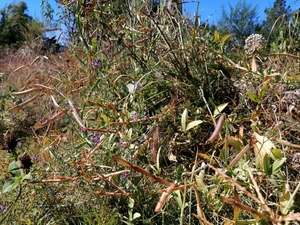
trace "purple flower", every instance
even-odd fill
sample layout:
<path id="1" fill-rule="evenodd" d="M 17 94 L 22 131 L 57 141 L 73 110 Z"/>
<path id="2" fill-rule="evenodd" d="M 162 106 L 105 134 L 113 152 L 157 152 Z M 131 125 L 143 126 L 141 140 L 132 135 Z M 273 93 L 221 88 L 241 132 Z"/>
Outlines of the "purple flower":
<path id="1" fill-rule="evenodd" d="M 138 89 L 142 86 L 140 82 L 136 82 L 138 83 L 135 83 L 135 89 Z"/>
<path id="2" fill-rule="evenodd" d="M 86 132 L 86 128 L 81 126 L 80 127 L 80 131 L 82 132 Z"/>
<path id="3" fill-rule="evenodd" d="M 102 63 L 99 59 L 95 59 L 97 60 L 94 60 L 92 64 L 94 68 L 95 67 L 98 67 L 102 65 Z"/>
<path id="4" fill-rule="evenodd" d="M 37 154 L 33 154 L 31 157 L 31 161 L 33 162 L 37 160 Z"/>
<path id="5" fill-rule="evenodd" d="M 100 141 L 100 136 L 96 135 L 92 135 L 94 136 L 91 136 L 91 140 L 96 142 L 99 143 Z"/>
<path id="6" fill-rule="evenodd" d="M 17 141 L 17 142 L 16 146 L 19 147 L 21 147 L 22 143 L 21 141 Z"/>
<path id="7" fill-rule="evenodd" d="M 133 121 L 136 121 L 138 116 L 137 112 L 134 112 L 133 117 Z"/>
<path id="8" fill-rule="evenodd" d="M 6 208 L 6 206 L 0 205 L 0 212 L 4 211 Z"/>
<path id="9" fill-rule="evenodd" d="M 118 144 L 122 147 L 125 147 L 126 146 L 126 142 L 122 141 L 121 140 Z"/>
<path id="10" fill-rule="evenodd" d="M 122 174 L 122 178 L 125 179 L 126 179 L 128 175 L 126 174 L 128 173 L 124 172 Z"/>
<path id="11" fill-rule="evenodd" d="M 43 161 L 42 160 L 41 165 L 42 167 L 46 167 L 47 165 L 47 163 Z"/>

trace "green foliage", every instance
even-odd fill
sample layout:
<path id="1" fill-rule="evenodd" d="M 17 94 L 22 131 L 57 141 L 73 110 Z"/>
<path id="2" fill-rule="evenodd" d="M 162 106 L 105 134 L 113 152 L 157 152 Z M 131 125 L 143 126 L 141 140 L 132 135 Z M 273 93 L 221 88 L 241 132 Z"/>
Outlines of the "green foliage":
<path id="1" fill-rule="evenodd" d="M 291 10 L 290 6 L 286 6 L 286 1 L 284 0 L 276 0 L 274 3 L 272 8 L 269 8 L 265 9 L 266 18 L 262 23 L 263 30 L 262 31 L 266 38 L 267 36 L 270 43 L 271 43 L 275 40 L 276 40 L 280 33 L 284 25 L 284 24 L 289 23 L 289 21 L 291 17 Z"/>
<path id="2" fill-rule="evenodd" d="M 227 11 L 224 5 L 222 6 L 220 19 L 217 22 L 217 26 L 220 31 L 221 29 L 221 34 L 226 34 L 230 33 L 235 35 L 234 38 L 235 38 L 234 47 L 237 48 L 241 47 L 246 37 L 252 34 L 257 32 L 260 28 L 260 24 L 258 18 L 258 13 L 257 11 L 258 5 L 254 6 L 250 3 L 248 3 L 244 0 L 240 0 L 237 4 L 233 6 L 229 3 L 229 11 Z"/>
<path id="3" fill-rule="evenodd" d="M 9 45 L 14 45 L 15 47 L 19 47 L 26 41 L 31 41 L 39 35 L 41 34 L 41 30 L 43 26 L 43 24 L 35 20 L 26 13 L 27 7 L 26 3 L 22 1 L 18 2 L 20 3 L 15 4 L 11 4 L 6 7 L 0 11 L 1 18 L 0 23 L 0 46 Z"/>

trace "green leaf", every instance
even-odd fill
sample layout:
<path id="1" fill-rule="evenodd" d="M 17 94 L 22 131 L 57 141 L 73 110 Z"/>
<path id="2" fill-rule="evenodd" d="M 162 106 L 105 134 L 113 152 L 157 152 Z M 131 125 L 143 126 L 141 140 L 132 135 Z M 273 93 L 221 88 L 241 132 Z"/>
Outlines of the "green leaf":
<path id="1" fill-rule="evenodd" d="M 256 103 L 260 103 L 260 100 L 256 94 L 250 90 L 247 92 L 249 97 L 252 101 Z"/>
<path id="2" fill-rule="evenodd" d="M 11 177 L 13 178 L 9 178 L 4 184 L 2 189 L 2 193 L 8 192 L 12 190 L 12 186 L 15 181 L 17 178 L 18 177 Z"/>
<path id="3" fill-rule="evenodd" d="M 280 170 L 283 164 L 285 163 L 286 159 L 287 158 L 281 158 L 283 159 L 279 159 L 275 160 L 275 161 L 272 166 L 272 174 L 277 174 Z"/>
<path id="4" fill-rule="evenodd" d="M 239 139 L 235 137 L 231 136 L 230 135 L 227 139 L 228 145 L 232 146 L 233 147 L 238 150 L 242 150 L 244 146 L 243 147 L 243 142 Z"/>
<path id="5" fill-rule="evenodd" d="M 272 167 L 270 163 L 270 156 L 266 154 L 264 157 L 263 162 L 263 166 L 265 174 L 268 176 L 272 175 Z"/>
<path id="6" fill-rule="evenodd" d="M 204 122 L 201 120 L 195 120 L 197 121 L 193 121 L 188 124 L 186 128 L 186 132 L 187 131 L 196 126 Z"/>
<path id="7" fill-rule="evenodd" d="M 271 151 L 274 157 L 274 159 L 282 159 L 284 156 L 281 149 L 278 149 L 272 148 Z"/>
<path id="8" fill-rule="evenodd" d="M 2 191 L 3 193 L 12 191 L 13 190 L 21 183 L 26 179 L 31 179 L 31 173 L 27 173 L 29 174 L 23 174 L 18 177 L 13 177 L 6 181 L 2 189 Z"/>
<path id="9" fill-rule="evenodd" d="M 129 209 L 133 209 L 134 205 L 134 201 L 135 202 L 133 198 L 129 198 L 128 205 Z"/>
<path id="10" fill-rule="evenodd" d="M 261 100 L 264 96 L 269 84 L 269 81 L 265 81 L 263 84 L 260 94 L 260 98 Z"/>
<path id="11" fill-rule="evenodd" d="M 12 161 L 14 162 L 11 162 L 8 168 L 9 173 L 13 176 L 16 177 L 20 176 L 22 174 L 22 170 L 20 168 L 20 162 Z"/>
<path id="12" fill-rule="evenodd" d="M 225 43 L 226 40 L 231 37 L 235 35 L 233 34 L 228 34 L 224 35 L 221 39 L 221 43 Z"/>
<path id="13" fill-rule="evenodd" d="M 175 190 L 173 193 L 174 198 L 175 198 L 177 203 L 180 209 L 181 208 L 183 207 L 183 202 L 181 197 L 181 193 L 180 190 Z"/>
<path id="14" fill-rule="evenodd" d="M 186 126 L 187 116 L 188 112 L 187 109 L 185 109 L 182 114 L 181 119 L 181 127 L 183 132 L 186 132 Z"/>
<path id="15" fill-rule="evenodd" d="M 284 216 L 288 210 L 289 211 L 291 206 L 293 205 L 294 201 L 293 200 L 291 201 L 291 192 L 289 190 L 288 184 L 286 184 L 283 189 L 283 190 L 279 199 L 280 201 L 280 210 L 283 214 Z M 290 200 L 291 202 L 292 204 L 289 204 Z"/>
<path id="16" fill-rule="evenodd" d="M 220 36 L 218 31 L 216 29 L 214 32 L 214 38 L 215 42 L 219 42 L 220 40 Z"/>
<path id="17" fill-rule="evenodd" d="M 218 115 L 227 107 L 228 103 L 223 103 L 219 105 L 218 105 L 214 111 L 213 116 L 216 117 Z"/>
<path id="18" fill-rule="evenodd" d="M 95 51 L 97 50 L 97 40 L 94 38 L 92 38 L 92 50 Z"/>

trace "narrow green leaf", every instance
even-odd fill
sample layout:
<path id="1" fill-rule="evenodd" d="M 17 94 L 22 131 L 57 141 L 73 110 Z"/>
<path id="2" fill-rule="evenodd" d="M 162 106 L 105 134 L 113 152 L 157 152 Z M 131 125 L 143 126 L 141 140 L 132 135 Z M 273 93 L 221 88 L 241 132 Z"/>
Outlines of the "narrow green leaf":
<path id="1" fill-rule="evenodd" d="M 186 132 L 187 131 L 196 126 L 204 122 L 201 120 L 195 120 L 197 121 L 193 121 L 188 124 L 186 128 Z"/>
<path id="2" fill-rule="evenodd" d="M 182 114 L 181 119 L 181 127 L 183 132 L 186 132 L 186 126 L 187 116 L 188 112 L 187 109 L 185 109 Z"/>
<path id="3" fill-rule="evenodd" d="M 219 42 L 220 40 L 220 36 L 218 31 L 216 29 L 214 32 L 214 38 L 215 42 Z"/>
<path id="4" fill-rule="evenodd" d="M 294 202 L 293 199 L 291 202 L 293 203 L 288 205 L 289 201 L 290 203 L 291 197 L 291 192 L 288 190 L 290 189 L 287 184 L 286 184 L 283 189 L 281 195 L 279 199 L 280 201 L 280 210 L 283 214 L 284 216 L 286 213 L 286 211 L 289 211 L 291 206 Z"/>
<path id="5" fill-rule="evenodd" d="M 287 158 L 283 158 L 281 159 L 275 160 L 275 161 L 272 166 L 272 174 L 277 174 L 280 170 L 283 164 L 285 163 L 286 159 Z"/>
<path id="6" fill-rule="evenodd" d="M 228 34 L 224 35 L 221 39 L 221 43 L 225 43 L 226 40 L 231 37 L 235 35 L 233 34 Z"/>
<path id="7" fill-rule="evenodd" d="M 249 97 L 252 101 L 256 103 L 260 103 L 260 100 L 256 94 L 250 90 L 247 92 Z"/>
<path id="8" fill-rule="evenodd" d="M 263 84 L 260 94 L 260 98 L 261 100 L 264 96 L 269 84 L 269 81 L 265 81 Z"/>
<path id="9" fill-rule="evenodd" d="M 267 176 L 273 175 L 272 174 L 272 166 L 270 164 L 270 156 L 266 154 L 264 157 L 263 162 L 264 171 Z"/>
<path id="10" fill-rule="evenodd" d="M 180 190 L 176 190 L 172 193 L 174 194 L 174 198 L 175 198 L 180 209 L 181 208 L 183 207 L 183 202 L 181 196 Z"/>

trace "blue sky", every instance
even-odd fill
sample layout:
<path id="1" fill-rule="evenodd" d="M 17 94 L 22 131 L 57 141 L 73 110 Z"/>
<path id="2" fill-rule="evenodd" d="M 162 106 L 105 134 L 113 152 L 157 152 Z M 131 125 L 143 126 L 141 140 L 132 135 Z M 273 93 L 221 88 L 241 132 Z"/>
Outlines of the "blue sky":
<path id="1" fill-rule="evenodd" d="M 202 21 L 206 21 L 207 20 L 211 23 L 215 22 L 220 18 L 222 5 L 223 5 L 228 9 L 229 4 L 233 6 L 235 6 L 239 0 L 200 0 L 202 1 L 196 0 L 183 0 L 185 3 L 184 8 L 185 12 L 189 14 L 194 15 L 198 3 L 198 1 L 200 5 L 198 10 Z M 258 15 L 261 20 L 265 19 L 264 9 L 273 7 L 275 0 L 246 0 L 247 3 L 249 3 L 254 6 L 258 5 Z M 296 9 L 296 8 L 300 7 L 300 0 L 286 0 L 286 4 L 291 6 L 292 9 Z"/>

